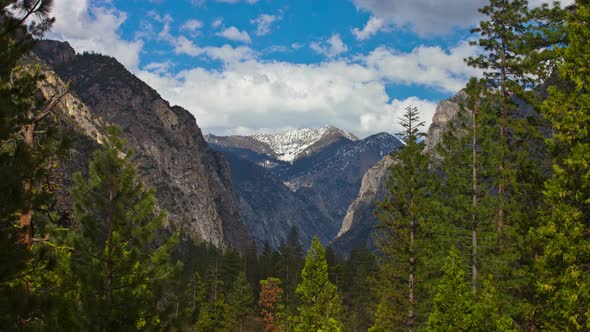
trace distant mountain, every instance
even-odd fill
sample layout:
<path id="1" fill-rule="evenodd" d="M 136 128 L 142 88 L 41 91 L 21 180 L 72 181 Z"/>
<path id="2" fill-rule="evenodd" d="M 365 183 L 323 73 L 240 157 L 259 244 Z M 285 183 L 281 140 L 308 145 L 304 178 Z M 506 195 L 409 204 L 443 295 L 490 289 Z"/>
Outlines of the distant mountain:
<path id="1" fill-rule="evenodd" d="M 221 137 L 212 135 L 205 135 L 211 148 L 224 154 L 229 161 L 234 189 L 239 199 L 240 213 L 260 246 L 267 239 L 271 245 L 277 246 L 286 235 L 291 225 L 297 226 L 306 245 L 314 235 L 318 235 L 325 244 L 335 237 L 348 207 L 357 194 L 360 187 L 363 174 L 377 162 L 400 146 L 400 142 L 390 134 L 380 133 L 361 140 L 352 134 L 331 126 L 326 126 L 319 129 L 299 129 L 271 135 L 234 136 Z M 286 209 L 278 209 L 278 206 L 283 206 L 287 203 L 289 213 L 285 214 Z"/>
<path id="2" fill-rule="evenodd" d="M 61 121 L 68 124 L 76 137 L 75 156 L 65 164 L 61 174 L 64 188 L 68 187 L 72 172 L 86 169 L 93 150 L 99 146 L 101 132 L 105 125 L 112 124 L 120 126 L 129 147 L 135 151 L 134 160 L 141 178 L 149 186 L 155 188 L 160 207 L 167 211 L 167 226 L 180 232 L 184 239 L 204 240 L 220 247 L 232 247 L 244 249 L 253 243 L 246 226 L 242 223 L 236 198 L 232 190 L 229 167 L 222 155 L 209 148 L 193 116 L 183 108 L 169 105 L 158 93 L 128 71 L 115 58 L 94 54 L 76 54 L 69 44 L 55 41 L 38 41 L 34 52 L 47 64 L 44 68 L 47 96 L 55 95 L 55 91 L 65 91 L 64 81 L 71 81 L 67 98 L 63 98 L 59 108 Z M 61 195 L 69 195 L 66 189 Z"/>
<path id="3" fill-rule="evenodd" d="M 364 174 L 362 185 L 355 198 L 348 208 L 340 230 L 338 234 L 331 244 L 336 252 L 344 256 L 348 255 L 353 249 L 366 246 L 374 250 L 375 246 L 373 235 L 374 228 L 378 221 L 374 213 L 378 202 L 383 200 L 387 195 L 386 182 L 389 177 L 389 169 L 396 162 L 394 157 L 386 156 Z M 428 134 L 425 143 L 427 153 L 435 154 L 434 148 L 441 142 L 444 133 L 460 111 L 461 103 L 467 95 L 461 90 L 457 95 L 442 101 L 438 104 L 431 124 L 428 129 Z"/>

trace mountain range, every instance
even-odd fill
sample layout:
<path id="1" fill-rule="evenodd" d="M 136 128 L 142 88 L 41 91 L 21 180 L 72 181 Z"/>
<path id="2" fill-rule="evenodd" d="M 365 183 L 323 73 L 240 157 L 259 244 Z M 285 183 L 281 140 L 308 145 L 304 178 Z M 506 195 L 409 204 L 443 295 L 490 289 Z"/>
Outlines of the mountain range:
<path id="1" fill-rule="evenodd" d="M 259 246 L 263 245 L 267 240 L 271 247 L 277 247 L 286 236 L 291 227 L 296 226 L 304 243 L 308 244 L 313 236 L 317 234 L 322 242 L 327 243 L 336 236 L 348 207 L 358 192 L 363 174 L 379 160 L 401 146 L 400 142 L 390 134 L 381 133 L 359 140 L 355 135 L 331 126 L 325 126 L 318 129 L 300 129 L 274 134 L 221 137 L 207 134 L 206 138 L 211 148 L 224 154 L 229 162 L 232 175 L 233 187 L 238 199 L 241 215 Z"/>
<path id="2" fill-rule="evenodd" d="M 73 171 L 86 169 L 93 150 L 99 147 L 105 126 L 111 124 L 119 125 L 128 144 L 135 152 L 134 160 L 143 181 L 156 190 L 160 208 L 167 211 L 167 227 L 185 239 L 206 241 L 222 248 L 232 247 L 244 250 L 257 246 L 259 250 L 267 244 L 272 248 L 279 247 L 293 227 L 297 228 L 303 245 L 307 246 L 316 234 L 324 244 L 330 243 L 338 253 L 345 255 L 357 246 L 373 246 L 372 231 L 377 221 L 374 215 L 376 202 L 386 195 L 385 185 L 389 167 L 396 161 L 389 155 L 403 144 L 389 133 L 380 133 L 361 139 L 349 132 L 330 126 L 296 129 L 274 134 L 258 134 L 246 136 L 229 136 L 203 135 L 193 115 L 182 107 L 172 106 L 154 90 L 127 70 L 114 58 L 97 54 L 76 54 L 68 43 L 44 40 L 38 43 L 29 61 L 41 62 L 45 75 L 42 91 L 48 98 L 59 93 L 66 93 L 60 102 L 60 119 L 73 139 L 72 156 L 59 168 L 57 175 L 63 186 L 59 191 L 64 220 L 69 216 L 68 191 Z M 429 131 L 427 146 L 432 149 L 458 110 L 460 94 L 439 104 Z"/>

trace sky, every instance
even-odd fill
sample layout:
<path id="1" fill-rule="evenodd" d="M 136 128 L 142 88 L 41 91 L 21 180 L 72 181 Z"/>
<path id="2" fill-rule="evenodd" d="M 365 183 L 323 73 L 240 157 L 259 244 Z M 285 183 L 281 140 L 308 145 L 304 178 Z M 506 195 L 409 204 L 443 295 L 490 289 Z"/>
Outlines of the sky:
<path id="1" fill-rule="evenodd" d="M 173 105 L 182 106 L 194 115 L 203 132 L 224 135 L 271 133 L 298 128 L 316 128 L 329 124 L 363 137 L 384 131 L 394 133 L 399 131 L 399 118 L 406 106 L 417 106 L 423 119 L 429 124 L 438 102 L 456 94 L 471 76 L 480 75 L 479 71 L 465 65 L 463 58 L 479 54 L 480 50 L 468 43 L 478 37 L 469 32 L 481 19 L 477 11 L 488 0 L 160 0 L 56 0 L 53 12 L 57 22 L 45 38 L 68 41 L 77 52 L 89 51 L 114 56 L 129 70 L 156 90 Z M 564 6 L 573 0 L 560 0 Z M 536 5 L 544 0 L 533 0 Z"/>

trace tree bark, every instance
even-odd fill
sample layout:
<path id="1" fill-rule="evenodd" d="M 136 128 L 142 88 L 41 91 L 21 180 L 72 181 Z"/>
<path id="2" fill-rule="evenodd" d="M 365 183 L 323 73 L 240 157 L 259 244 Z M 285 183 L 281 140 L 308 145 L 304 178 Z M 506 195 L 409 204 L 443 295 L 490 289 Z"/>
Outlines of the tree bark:
<path id="1" fill-rule="evenodd" d="M 410 211 L 410 233 L 409 254 L 410 252 L 409 261 L 409 291 L 408 298 L 409 302 L 408 317 L 408 332 L 414 332 L 415 316 L 414 312 L 415 298 L 414 290 L 415 284 L 415 264 L 416 260 L 415 253 L 415 236 L 416 222 L 415 217 L 413 213 L 413 197 L 410 197 L 409 205 Z"/>
<path id="2" fill-rule="evenodd" d="M 477 287 L 479 267 L 478 252 L 478 231 L 477 206 L 478 183 L 477 178 L 477 113 L 478 101 L 477 98 L 474 102 L 472 113 L 472 288 L 474 297 L 477 297 Z"/>

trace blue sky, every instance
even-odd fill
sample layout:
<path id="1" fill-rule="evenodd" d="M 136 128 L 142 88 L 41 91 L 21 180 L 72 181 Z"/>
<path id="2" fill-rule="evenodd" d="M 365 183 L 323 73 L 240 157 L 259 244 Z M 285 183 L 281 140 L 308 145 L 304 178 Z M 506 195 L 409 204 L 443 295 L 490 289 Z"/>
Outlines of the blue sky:
<path id="1" fill-rule="evenodd" d="M 131 71 L 154 88 L 172 104 L 177 104 L 192 112 L 203 131 L 221 135 L 279 131 L 292 128 L 315 127 L 331 124 L 354 133 L 361 137 L 383 131 L 398 131 L 397 119 L 405 106 L 414 105 L 422 111 L 424 120 L 430 121 L 437 102 L 456 93 L 469 77 L 479 73 L 463 64 L 463 58 L 477 54 L 479 50 L 468 45 L 473 37 L 469 31 L 480 19 L 477 9 L 485 4 L 486 0 L 298 0 L 292 1 L 252 0 L 57 0 L 54 12 L 57 20 L 53 30 L 47 37 L 67 41 L 78 51 L 93 51 L 114 56 Z"/>

